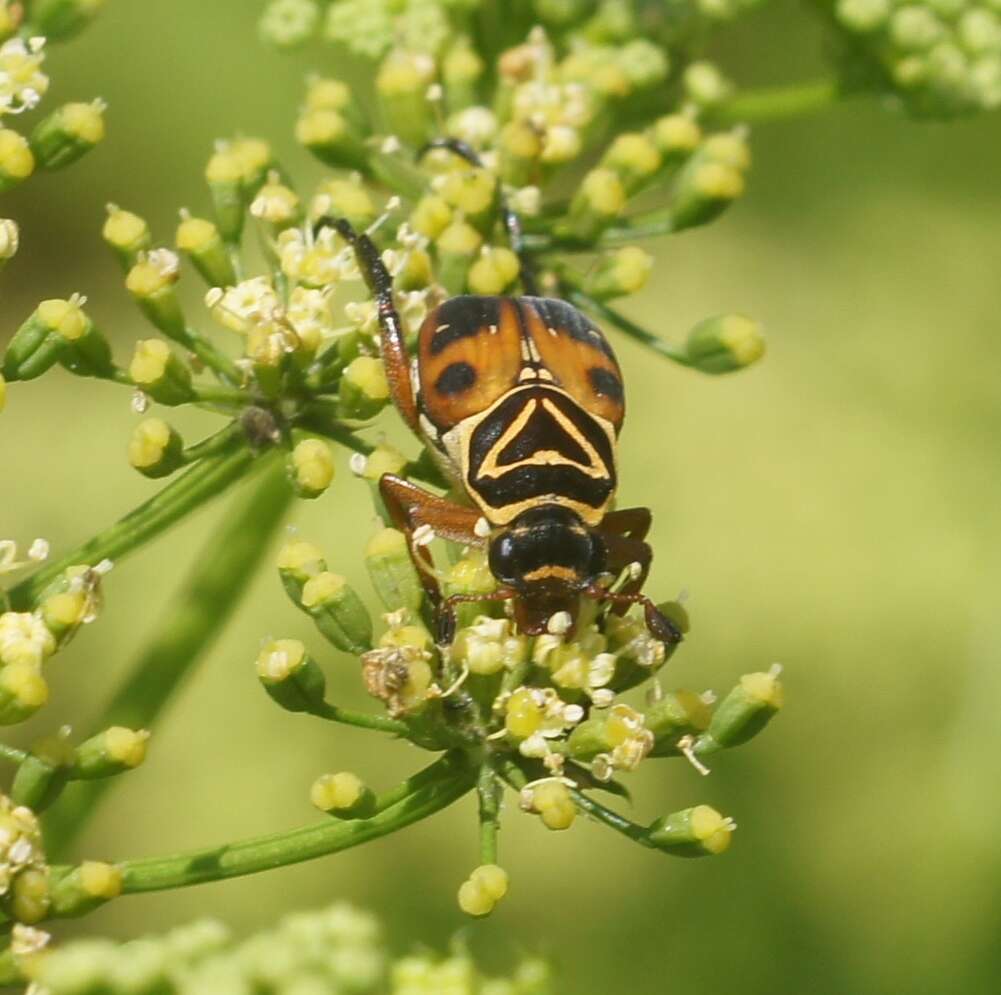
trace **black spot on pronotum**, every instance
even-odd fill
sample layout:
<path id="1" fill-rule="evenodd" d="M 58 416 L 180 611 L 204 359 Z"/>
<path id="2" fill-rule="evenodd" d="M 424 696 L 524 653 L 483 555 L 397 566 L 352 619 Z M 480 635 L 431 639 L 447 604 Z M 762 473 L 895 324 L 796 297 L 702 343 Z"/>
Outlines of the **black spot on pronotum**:
<path id="1" fill-rule="evenodd" d="M 477 378 L 476 371 L 468 362 L 453 362 L 445 368 L 437 379 L 434 385 L 435 392 L 445 395 L 452 395 L 461 393 L 473 386 Z"/>
<path id="2" fill-rule="evenodd" d="M 604 368 L 593 367 L 588 370 L 588 378 L 595 392 L 616 402 L 622 403 L 624 396 L 622 381 L 612 372 Z"/>

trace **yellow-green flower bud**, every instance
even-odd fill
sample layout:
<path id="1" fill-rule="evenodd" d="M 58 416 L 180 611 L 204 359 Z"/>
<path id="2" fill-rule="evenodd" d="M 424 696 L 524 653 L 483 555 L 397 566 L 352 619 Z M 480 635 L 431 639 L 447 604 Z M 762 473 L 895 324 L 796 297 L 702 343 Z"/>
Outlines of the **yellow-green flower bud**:
<path id="1" fill-rule="evenodd" d="M 470 43 L 468 38 L 462 37 L 450 46 L 442 61 L 441 76 L 447 105 L 450 112 L 461 110 L 477 103 L 477 88 L 485 69 L 483 60 Z"/>
<path id="2" fill-rule="evenodd" d="M 80 744 L 76 749 L 74 757 L 74 772 L 76 777 L 83 779 L 95 779 L 113 776 L 138 767 L 145 761 L 150 733 L 144 729 L 135 730 L 120 726 L 112 726 Z"/>
<path id="3" fill-rule="evenodd" d="M 0 129 L 0 192 L 8 190 L 22 182 L 33 173 L 35 166 L 35 159 L 27 140 L 17 132 L 10 129 Z"/>
<path id="4" fill-rule="evenodd" d="M 344 819 L 364 818 L 372 814 L 375 808 L 375 797 L 373 793 L 356 774 L 349 772 L 323 774 L 315 780 L 310 790 L 310 801 L 316 808 L 333 816 Z"/>
<path id="5" fill-rule="evenodd" d="M 765 343 L 760 324 L 747 317 L 737 314 L 718 316 L 702 321 L 691 330 L 686 343 L 686 355 L 692 366 L 705 373 L 714 374 L 728 373 L 748 366 L 759 360 L 765 352 Z"/>
<path id="6" fill-rule="evenodd" d="M 305 109 L 297 120 L 295 128 L 295 136 L 298 141 L 324 163 L 336 167 L 363 170 L 367 168 L 368 156 L 362 133 L 347 114 L 331 108 Z"/>
<path id="7" fill-rule="evenodd" d="M 358 655 L 371 649 L 373 630 L 371 618 L 361 598 L 342 576 L 324 570 L 307 579 L 301 588 L 300 605 L 313 619 L 322 635 L 334 646 L 347 653 Z"/>
<path id="8" fill-rule="evenodd" d="M 236 283 L 236 277 L 231 258 L 224 243 L 218 226 L 210 220 L 197 217 L 183 216 L 175 235 L 176 248 L 189 259 L 209 286 L 216 287 L 231 286 Z"/>
<path id="9" fill-rule="evenodd" d="M 356 175 L 353 179 L 336 178 L 325 181 L 318 188 L 311 205 L 311 214 L 315 219 L 327 215 L 344 218 L 357 230 L 363 230 L 369 227 L 377 216 L 377 208 L 369 191 Z"/>
<path id="10" fill-rule="evenodd" d="M 145 476 L 155 479 L 169 475 L 183 465 L 183 441 L 178 433 L 166 422 L 158 418 L 146 418 L 134 428 L 128 447 L 128 458 L 131 466 Z"/>
<path id="11" fill-rule="evenodd" d="M 742 172 L 746 171 L 751 166 L 751 155 L 745 132 L 741 129 L 735 129 L 729 132 L 721 132 L 708 136 L 703 143 L 700 154 L 705 156 L 707 160 L 730 166 Z"/>
<path id="12" fill-rule="evenodd" d="M 488 170 L 477 167 L 452 169 L 443 179 L 439 192 L 448 204 L 463 215 L 466 221 L 474 226 L 481 234 L 486 235 L 491 231 L 497 216 L 498 196 L 497 180 L 494 174 Z"/>
<path id="13" fill-rule="evenodd" d="M 644 38 L 636 38 L 624 45 L 619 51 L 619 63 L 636 89 L 647 89 L 661 84 L 666 80 L 670 67 L 667 55 L 661 47 Z"/>
<path id="14" fill-rule="evenodd" d="M 892 6 L 890 0 L 838 0 L 835 7 L 837 19 L 849 30 L 857 32 L 869 32 L 881 27 L 888 19 Z"/>
<path id="15" fill-rule="evenodd" d="M 229 147 L 220 147 L 210 158 L 205 171 L 205 176 L 210 192 L 220 232 L 224 240 L 229 243 L 238 243 L 245 219 L 246 198 L 244 187 L 244 166 L 239 156 Z"/>
<path id="16" fill-rule="evenodd" d="M 717 106 L 730 97 L 733 92 L 733 85 L 723 74 L 716 65 L 708 61 L 696 61 L 686 67 L 682 79 L 685 92 L 692 101 L 701 107 Z"/>
<path id="17" fill-rule="evenodd" d="M 145 315 L 155 327 L 170 337 L 183 336 L 185 329 L 185 323 L 180 303 L 174 287 L 179 277 L 179 259 L 175 253 L 166 249 L 154 249 L 140 256 L 138 261 L 129 271 L 126 277 L 126 287 L 132 295 Z"/>
<path id="18" fill-rule="evenodd" d="M 19 228 L 16 221 L 12 219 L 0 219 L 0 268 L 15 256 L 19 246 Z"/>
<path id="19" fill-rule="evenodd" d="M 435 194 L 427 194 L 418 200 L 409 218 L 409 223 L 415 232 L 435 241 L 446 229 L 452 220 L 453 212 L 448 203 L 441 197 Z"/>
<path id="20" fill-rule="evenodd" d="M 30 143 L 37 163 L 47 169 L 62 168 L 74 162 L 94 147 L 103 139 L 105 132 L 103 115 L 106 105 L 100 99 L 89 103 L 69 103 L 53 112 L 38 123 L 32 133 Z"/>
<path id="21" fill-rule="evenodd" d="M 567 787 L 562 781 L 554 779 L 537 784 L 530 789 L 532 808 L 536 811 L 547 828 L 557 831 L 568 829 L 575 821 L 577 810 Z"/>
<path id="22" fill-rule="evenodd" d="M 714 219 L 744 192 L 745 183 L 742 171 L 734 166 L 707 157 L 700 151 L 691 157 L 681 169 L 673 185 L 671 207 L 672 227 L 677 231 L 706 223 Z"/>
<path id="23" fill-rule="evenodd" d="M 700 750 L 711 752 L 717 747 L 728 748 L 747 742 L 761 731 L 781 708 L 784 702 L 784 690 L 776 669 L 744 675 L 714 712 L 707 731 L 699 741 Z"/>
<path id="24" fill-rule="evenodd" d="M 313 36 L 319 23 L 320 11 L 316 0 L 271 0 L 262 12 L 258 24 L 258 33 L 262 41 L 284 48 L 292 48 L 303 44 Z"/>
<path id="25" fill-rule="evenodd" d="M 191 400 L 194 396 L 190 371 L 172 351 L 167 343 L 158 338 L 137 341 L 128 372 L 135 385 L 158 402 L 168 405 L 178 405 Z"/>
<path id="26" fill-rule="evenodd" d="M 490 914 L 497 903 L 506 895 L 509 885 L 509 874 L 497 864 L 486 864 L 475 868 L 468 879 L 459 887 L 457 898 L 460 909 L 469 916 L 482 917 Z"/>
<path id="27" fill-rule="evenodd" d="M 289 596 L 296 604 L 300 604 L 302 595 L 303 586 L 309 579 L 326 570 L 326 563 L 321 550 L 312 543 L 299 539 L 291 539 L 282 546 L 278 554 L 277 563 L 279 574 Z"/>
<path id="28" fill-rule="evenodd" d="M 462 294 L 467 288 L 467 279 L 469 271 L 483 243 L 483 237 L 477 229 L 459 217 L 445 228 L 435 242 L 439 263 L 438 275 L 439 281 L 451 295 Z"/>
<path id="29" fill-rule="evenodd" d="M 383 362 L 375 357 L 359 356 L 350 363 L 345 369 L 340 382 L 338 408 L 341 417 L 351 419 L 366 420 L 372 418 L 389 403 L 389 388 Z"/>
<path id="30" fill-rule="evenodd" d="M 105 0 L 33 0 L 30 9 L 31 27 L 39 34 L 52 41 L 67 39 L 76 34 L 90 23 L 104 4 Z"/>
<path id="31" fill-rule="evenodd" d="M 569 219 L 564 232 L 584 242 L 591 242 L 620 215 L 626 204 L 626 191 L 617 173 L 607 168 L 598 167 L 587 173 L 571 202 Z"/>
<path id="32" fill-rule="evenodd" d="M 406 538 L 401 531 L 389 528 L 380 531 L 366 544 L 365 561 L 374 588 L 389 612 L 405 607 L 415 614 L 419 611 L 423 598 L 423 589 L 411 559 Z"/>
<path id="33" fill-rule="evenodd" d="M 430 102 L 427 94 L 428 88 L 433 81 L 435 67 L 433 58 L 426 54 L 398 49 L 389 53 L 380 65 L 375 81 L 375 88 L 380 109 L 390 131 L 403 141 L 415 146 L 420 146 L 428 140 L 433 123 Z"/>
<path id="34" fill-rule="evenodd" d="M 722 816 L 718 811 L 707 805 L 699 805 L 658 819 L 648 829 L 647 837 L 657 848 L 677 856 L 694 857 L 722 854 L 729 847 L 734 827 L 731 820 Z"/>
<path id="35" fill-rule="evenodd" d="M 140 253 L 149 249 L 152 243 L 150 230 L 145 219 L 131 212 L 122 209 L 110 203 L 107 208 L 108 214 L 102 230 L 102 235 L 105 241 L 114 251 L 126 272 L 136 264 Z"/>
<path id="36" fill-rule="evenodd" d="M 429 252 L 419 247 L 413 247 L 403 251 L 401 264 L 394 278 L 394 286 L 399 290 L 404 292 L 425 290 L 434 282 L 433 264 Z"/>
<path id="37" fill-rule="evenodd" d="M 299 640 L 281 639 L 267 643 L 262 649 L 257 660 L 257 671 L 260 682 L 271 698 L 284 709 L 294 712 L 312 711 L 323 705 L 325 689 L 325 676 L 317 664 L 307 653 L 305 647 Z"/>
<path id="38" fill-rule="evenodd" d="M 534 177 L 542 153 L 543 143 L 539 133 L 528 121 L 516 120 L 507 123 L 501 130 L 498 141 L 498 149 L 500 153 L 500 174 L 504 182 L 510 185 L 519 187 L 530 183 Z"/>
<path id="39" fill-rule="evenodd" d="M 68 587 L 64 590 L 59 590 L 43 596 L 39 605 L 39 611 L 46 627 L 56 639 L 59 649 L 65 645 L 93 610 L 93 596 L 84 589 L 77 587 Z"/>
<path id="40" fill-rule="evenodd" d="M 123 874 L 120 867 L 105 862 L 88 860 L 70 869 L 50 882 L 52 907 L 54 912 L 75 915 L 90 911 L 121 894 L 123 882 Z"/>
<path id="41" fill-rule="evenodd" d="M 614 171 L 619 177 L 626 191 L 631 193 L 639 189 L 659 171 L 663 163 L 662 155 L 656 143 L 649 137 L 641 133 L 623 133 L 616 138 L 606 150 L 601 159 L 600 165 Z"/>
<path id="42" fill-rule="evenodd" d="M 677 744 L 682 737 L 702 733 L 708 726 L 711 719 L 711 709 L 705 698 L 689 690 L 679 690 L 666 693 L 648 708 L 644 717 L 644 725 L 656 736 L 651 755 L 656 756 L 674 755 L 678 753 Z"/>
<path id="43" fill-rule="evenodd" d="M 681 112 L 660 117 L 652 126 L 651 137 L 667 162 L 682 160 L 695 151 L 702 139 L 701 128 L 692 116 Z"/>
<path id="44" fill-rule="evenodd" d="M 503 294 L 516 280 L 520 271 L 520 263 L 516 253 L 505 247 L 483 246 L 477 259 L 470 268 L 467 278 L 468 289 L 474 294 L 491 296 Z"/>
<path id="45" fill-rule="evenodd" d="M 0 670 L 0 725 L 11 725 L 23 721 L 35 713 L 47 702 L 49 694 L 48 687 L 36 664 L 25 661 L 9 663 Z"/>
<path id="46" fill-rule="evenodd" d="M 303 498 L 312 499 L 319 497 L 330 485 L 334 477 L 334 468 L 333 457 L 329 446 L 320 439 L 309 438 L 301 441 L 296 445 L 289 456 L 287 464 L 288 477 L 297 495 Z"/>
<path id="47" fill-rule="evenodd" d="M 332 109 L 340 111 L 346 111 L 351 107 L 353 99 L 351 88 L 347 83 L 335 78 L 327 78 L 314 76 L 308 79 L 306 92 L 305 105 L 308 109 Z"/>
<path id="48" fill-rule="evenodd" d="M 265 184 L 259 189 L 249 208 L 251 214 L 268 225 L 275 232 L 295 224 L 301 219 L 302 213 L 299 197 L 291 188 L 281 182 L 277 173 L 272 173 Z"/>
<path id="49" fill-rule="evenodd" d="M 637 292 L 645 286 L 652 270 L 653 257 L 644 250 L 636 246 L 627 246 L 603 256 L 596 267 L 585 278 L 585 288 L 588 294 L 600 300 L 607 300 Z"/>
<path id="50" fill-rule="evenodd" d="M 507 701 L 505 707 L 505 727 L 508 733 L 517 740 L 524 740 L 536 733 L 542 728 L 543 718 L 543 708 L 536 700 L 532 690 L 528 688 L 518 688 Z"/>
<path id="51" fill-rule="evenodd" d="M 52 335 L 63 340 L 64 345 L 60 352 L 60 362 L 77 375 L 109 377 L 115 369 L 108 341 L 81 308 L 86 299 L 74 293 L 68 300 L 52 299 L 40 303 L 37 312 L 40 321 L 51 329 Z"/>
<path id="52" fill-rule="evenodd" d="M 48 868 L 28 867 L 17 874 L 14 878 L 12 886 L 12 900 L 10 904 L 14 919 L 18 922 L 29 925 L 39 922 L 45 918 L 48 913 L 51 902 Z"/>

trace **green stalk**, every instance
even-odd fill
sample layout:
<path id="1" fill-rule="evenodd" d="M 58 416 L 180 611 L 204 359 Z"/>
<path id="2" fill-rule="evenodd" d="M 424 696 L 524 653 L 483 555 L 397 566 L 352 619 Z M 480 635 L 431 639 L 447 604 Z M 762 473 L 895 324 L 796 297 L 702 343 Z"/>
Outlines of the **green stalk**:
<path id="1" fill-rule="evenodd" d="M 325 702 L 309 713 L 317 717 L 347 725 L 386 733 L 405 738 L 409 736 L 410 729 L 405 722 L 382 716 L 346 709 Z"/>
<path id="2" fill-rule="evenodd" d="M 401 795 L 399 787 L 376 800 L 377 813 L 367 819 L 331 820 L 293 830 L 165 857 L 125 861 L 119 865 L 123 872 L 123 895 L 183 887 L 261 872 L 329 855 L 390 834 L 444 809 L 472 788 L 475 778 L 460 755 L 447 754 L 409 782 L 412 789 Z M 75 906 L 54 909 L 56 916 L 75 915 Z M 56 874 L 65 873 L 68 868 L 53 868 Z"/>
<path id="3" fill-rule="evenodd" d="M 281 461 L 273 459 L 263 477 L 215 533 L 197 559 L 196 566 L 181 589 L 182 594 L 162 620 L 152 640 L 101 715 L 100 729 L 116 724 L 132 728 L 149 728 L 160 716 L 183 681 L 204 656 L 229 619 L 265 553 L 270 540 L 283 519 L 292 498 Z M 93 808 L 115 779 L 109 778 L 76 786 L 53 811 L 46 825 L 50 853 L 68 847 L 84 826 Z"/>
<path id="4" fill-rule="evenodd" d="M 214 344 L 191 327 L 186 327 L 183 334 L 176 336 L 175 340 L 186 346 L 193 353 L 223 381 L 234 387 L 238 387 L 243 380 L 240 372 L 232 360 L 218 349 Z"/>
<path id="5" fill-rule="evenodd" d="M 235 421 L 229 424 L 223 429 L 184 449 L 183 456 L 185 464 L 195 463 L 205 458 L 215 456 L 227 449 L 240 434 L 242 429 L 239 423 Z"/>
<path id="6" fill-rule="evenodd" d="M 499 827 L 500 788 L 495 771 L 489 759 L 485 759 L 480 768 L 477 784 L 479 803 L 480 849 L 480 864 L 497 864 L 498 846 L 497 840 Z"/>
<path id="7" fill-rule="evenodd" d="M 578 289 L 572 287 L 568 289 L 568 298 L 576 305 L 601 317 L 615 326 L 626 335 L 676 363 L 683 366 L 691 365 L 684 350 L 665 341 L 606 304 L 591 297 Z"/>
<path id="8" fill-rule="evenodd" d="M 202 461 L 175 479 L 152 498 L 136 508 L 109 528 L 54 562 L 48 564 L 8 591 L 10 603 L 16 610 L 26 610 L 33 606 L 41 591 L 69 565 L 84 563 L 93 565 L 106 558 L 117 560 L 145 544 L 242 477 L 254 461 L 254 454 L 239 440 L 234 438 L 232 446 L 213 458 Z"/>
<path id="9" fill-rule="evenodd" d="M 843 96 L 836 80 L 831 78 L 822 78 L 816 80 L 757 89 L 745 90 L 711 111 L 711 119 L 721 124 L 752 123 L 786 119 L 814 113 L 832 106 Z"/>

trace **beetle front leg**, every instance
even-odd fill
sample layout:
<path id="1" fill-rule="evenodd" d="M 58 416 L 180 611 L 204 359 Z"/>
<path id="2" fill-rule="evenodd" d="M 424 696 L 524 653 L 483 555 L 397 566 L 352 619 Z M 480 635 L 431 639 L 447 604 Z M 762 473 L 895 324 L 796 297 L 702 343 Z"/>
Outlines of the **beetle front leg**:
<path id="1" fill-rule="evenodd" d="M 380 339 L 382 356 L 393 403 L 412 430 L 419 434 L 417 405 L 410 377 L 410 362 L 406 349 L 401 321 L 394 302 L 392 280 L 377 248 L 367 234 L 358 234 L 346 219 L 324 216 L 314 224 L 314 233 L 327 226 L 335 229 L 354 250 L 359 267 L 369 291 L 376 302 L 381 333 Z"/>

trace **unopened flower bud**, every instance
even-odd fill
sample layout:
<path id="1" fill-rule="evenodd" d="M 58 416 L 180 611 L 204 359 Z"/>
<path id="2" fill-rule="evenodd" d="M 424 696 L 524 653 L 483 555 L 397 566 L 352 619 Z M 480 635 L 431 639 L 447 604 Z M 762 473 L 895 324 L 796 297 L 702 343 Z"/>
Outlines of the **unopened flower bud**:
<path id="1" fill-rule="evenodd" d="M 654 123 L 651 133 L 654 142 L 668 163 L 681 160 L 696 150 L 702 138 L 701 128 L 692 116 L 684 113 L 677 113 L 661 117 Z"/>
<path id="2" fill-rule="evenodd" d="M 356 774 L 349 771 L 322 775 L 315 780 L 310 790 L 310 800 L 314 806 L 324 812 L 342 819 L 364 818 L 373 813 L 375 806 L 375 797 L 373 793 Z"/>
<path id="3" fill-rule="evenodd" d="M 229 147 L 221 147 L 212 155 L 206 167 L 205 174 L 213 204 L 220 233 L 225 241 L 232 244 L 239 243 L 245 217 L 246 199 L 243 180 L 244 170 L 239 157 Z"/>
<path id="4" fill-rule="evenodd" d="M 707 805 L 698 805 L 658 819 L 649 828 L 647 838 L 658 848 L 673 855 L 691 857 L 722 854 L 729 846 L 734 827 L 732 821 L 722 816 L 719 812 Z"/>
<path id="5" fill-rule="evenodd" d="M 104 4 L 105 0 L 34 0 L 30 9 L 31 25 L 38 34 L 52 41 L 67 39 L 76 34 L 90 23 Z"/>
<path id="6" fill-rule="evenodd" d="M 436 240 L 445 230 L 451 222 L 453 213 L 448 203 L 441 196 L 434 194 L 427 194 L 419 199 L 409 218 L 410 227 L 416 232 L 432 240 Z"/>
<path id="7" fill-rule="evenodd" d="M 277 174 L 273 174 L 258 191 L 249 208 L 251 214 L 277 231 L 296 223 L 300 220 L 302 212 L 298 195 L 289 187 L 280 181 Z"/>
<path id="8" fill-rule="evenodd" d="M 366 566 L 376 591 L 386 608 L 390 611 L 406 608 L 415 613 L 419 611 L 423 598 L 423 590 L 410 556 L 407 540 L 403 533 L 395 529 L 387 528 L 377 533 L 368 543 L 365 553 Z"/>
<path id="9" fill-rule="evenodd" d="M 135 299 L 142 311 L 155 327 L 170 337 L 182 336 L 185 330 L 185 322 L 175 287 L 179 274 L 179 259 L 175 253 L 166 249 L 155 249 L 142 255 L 126 276 L 126 287 Z"/>
<path id="10" fill-rule="evenodd" d="M 183 465 L 183 441 L 178 433 L 166 422 L 158 418 L 147 418 L 138 424 L 133 431 L 128 447 L 128 457 L 130 465 L 145 476 L 155 479 L 169 475 Z"/>
<path id="11" fill-rule="evenodd" d="M 516 253 L 505 247 L 483 246 L 477 259 L 470 268 L 467 278 L 467 285 L 470 293 L 489 296 L 502 295 L 514 282 L 520 273 L 520 263 Z"/>
<path id="12" fill-rule="evenodd" d="M 289 456 L 287 465 L 288 477 L 297 495 L 303 498 L 310 499 L 318 497 L 326 491 L 334 477 L 334 464 L 330 447 L 322 440 L 310 438 L 303 440 L 297 444 Z"/>
<path id="13" fill-rule="evenodd" d="M 583 140 L 579 128 L 569 125 L 562 125 L 556 124 L 546 129 L 542 139 L 542 146 L 539 156 L 540 161 L 547 166 L 555 167 L 572 162 L 580 156 L 583 150 Z"/>
<path id="14" fill-rule="evenodd" d="M 0 267 L 16 255 L 19 245 L 19 228 L 16 221 L 9 219 L 0 219 Z"/>
<path id="15" fill-rule="evenodd" d="M 625 190 L 631 193 L 640 188 L 660 170 L 663 162 L 662 154 L 654 141 L 643 133 L 634 132 L 620 134 L 606 150 L 599 164 L 614 171 L 619 177 Z"/>
<path id="16" fill-rule="evenodd" d="M 57 169 L 69 165 L 93 148 L 103 139 L 105 132 L 103 113 L 106 105 L 100 99 L 89 103 L 69 103 L 56 110 L 38 123 L 32 133 L 30 143 L 37 163 L 47 169 Z"/>
<path id="17" fill-rule="evenodd" d="M 643 38 L 636 38 L 624 45 L 619 52 L 619 63 L 636 90 L 645 90 L 660 85 L 666 80 L 670 67 L 670 62 L 663 48 L 653 42 Z"/>
<path id="18" fill-rule="evenodd" d="M 8 190 L 22 182 L 33 173 L 35 166 L 35 159 L 27 140 L 16 131 L 3 128 L 0 132 L 0 192 Z"/>
<path id="19" fill-rule="evenodd" d="M 516 739 L 521 740 L 527 739 L 541 729 L 543 721 L 543 707 L 536 701 L 531 688 L 518 688 L 507 701 L 505 708 L 505 727 L 508 733 Z"/>
<path id="20" fill-rule="evenodd" d="M 236 277 L 231 258 L 223 241 L 219 228 L 210 220 L 197 217 L 184 216 L 178 226 L 175 237 L 176 248 L 189 259 L 210 287 L 220 287 L 231 286 L 236 283 Z"/>
<path id="21" fill-rule="evenodd" d="M 706 733 L 700 739 L 698 745 L 701 752 L 711 752 L 718 747 L 725 748 L 736 746 L 746 742 L 758 734 L 781 708 L 784 702 L 784 690 L 776 667 L 768 672 L 760 672 L 744 675 L 737 684 L 715 710 Z"/>
<path id="22" fill-rule="evenodd" d="M 835 9 L 838 20 L 848 29 L 857 32 L 870 32 L 882 26 L 888 19 L 892 6 L 890 0 L 838 0 Z"/>
<path id="23" fill-rule="evenodd" d="M 294 712 L 311 711 L 324 704 L 325 678 L 321 669 L 307 653 L 305 647 L 299 640 L 281 639 L 265 644 L 257 658 L 257 671 L 260 682 L 271 698 L 284 709 Z"/>
<path id="24" fill-rule="evenodd" d="M 528 121 L 516 120 L 507 123 L 500 131 L 498 146 L 500 154 L 500 176 L 505 183 L 515 186 L 523 186 L 532 181 L 542 150 L 542 140 L 538 132 Z"/>
<path id="25" fill-rule="evenodd" d="M 545 781 L 530 788 L 532 809 L 539 814 L 542 821 L 547 828 L 558 831 L 570 828 L 576 818 L 577 810 L 567 787 L 562 781 L 554 779 Z"/>
<path id="26" fill-rule="evenodd" d="M 715 64 L 707 61 L 698 61 L 690 64 L 683 73 L 683 85 L 686 93 L 693 102 L 704 108 L 718 105 L 730 97 L 733 91 L 733 85 L 722 73 Z"/>
<path id="27" fill-rule="evenodd" d="M 69 869 L 51 882 L 52 909 L 57 915 L 61 912 L 77 915 L 91 910 L 122 894 L 123 874 L 120 867 L 105 862 L 89 860 Z"/>
<path id="28" fill-rule="evenodd" d="M 678 753 L 677 744 L 682 737 L 699 734 L 707 728 L 711 719 L 711 709 L 705 698 L 689 690 L 678 690 L 665 693 L 645 711 L 645 726 L 656 736 L 651 755 L 656 756 L 674 755 Z"/>
<path id="29" fill-rule="evenodd" d="M 376 93 L 380 108 L 391 132 L 403 141 L 418 147 L 429 139 L 433 122 L 427 91 L 433 80 L 434 70 L 434 60 L 426 54 L 397 49 L 386 56 L 379 68 L 375 81 Z"/>
<path id="30" fill-rule="evenodd" d="M 305 109 L 296 122 L 295 133 L 297 141 L 305 147 L 324 163 L 334 167 L 363 170 L 367 168 L 368 156 L 362 134 L 348 115 L 332 108 Z"/>
<path id="31" fill-rule="evenodd" d="M 607 300 L 637 292 L 645 286 L 653 267 L 653 257 L 644 250 L 636 246 L 626 246 L 614 252 L 604 255 L 593 270 L 586 276 L 585 287 L 588 294 L 600 300 Z"/>
<path id="32" fill-rule="evenodd" d="M 271 0 L 262 12 L 258 24 L 258 33 L 262 41 L 284 48 L 292 48 L 303 44 L 313 36 L 319 23 L 320 10 L 316 0 Z"/>
<path id="33" fill-rule="evenodd" d="M 321 550 L 312 543 L 299 539 L 291 539 L 282 546 L 278 554 L 277 563 L 279 574 L 290 598 L 298 605 L 301 601 L 303 586 L 309 579 L 326 570 L 326 563 Z"/>
<path id="34" fill-rule="evenodd" d="M 160 403 L 174 405 L 185 403 L 194 397 L 190 371 L 172 351 L 167 343 L 158 338 L 137 341 L 128 372 L 133 382 L 144 392 Z"/>
<path id="35" fill-rule="evenodd" d="M 497 903 L 506 895 L 509 885 L 509 877 L 506 871 L 496 864 L 486 864 L 475 868 L 468 879 L 460 886 L 457 898 L 461 910 L 468 915 L 475 917 L 482 917 L 490 914 Z"/>
<path id="36" fill-rule="evenodd" d="M 450 46 L 442 61 L 441 76 L 447 105 L 450 112 L 454 113 L 477 103 L 477 86 L 484 73 L 485 67 L 483 60 L 466 38 L 462 38 Z"/>
<path id="37" fill-rule="evenodd" d="M 765 351 L 765 344 L 760 325 L 748 317 L 737 314 L 729 314 L 706 319 L 695 326 L 689 334 L 686 344 L 686 355 L 692 366 L 704 373 L 715 374 L 727 373 L 747 367 L 761 358 Z"/>
<path id="38" fill-rule="evenodd" d="M 626 192 L 617 173 L 610 169 L 601 167 L 588 171 L 571 202 L 567 233 L 585 242 L 592 241 L 619 216 L 626 204 Z"/>
<path id="39" fill-rule="evenodd" d="M 29 867 L 17 874 L 13 881 L 11 909 L 17 922 L 30 925 L 41 921 L 48 913 L 51 902 L 48 868 Z"/>
<path id="40" fill-rule="evenodd" d="M 96 779 L 115 775 L 140 766 L 145 760 L 150 733 L 145 729 L 135 730 L 120 726 L 112 726 L 80 744 L 76 749 L 74 759 L 75 776 L 84 779 Z"/>
<path id="41" fill-rule="evenodd" d="M 340 382 L 339 411 L 342 418 L 365 420 L 372 418 L 389 403 L 389 388 L 383 361 L 374 357 L 360 356 L 347 365 Z"/>
<path id="42" fill-rule="evenodd" d="M 64 343 L 59 357 L 62 364 L 77 375 L 106 377 L 111 375 L 115 369 L 108 341 L 83 310 L 85 298 L 75 294 L 68 299 L 51 299 L 40 303 L 37 312 L 40 321 L 51 329 L 54 336 L 58 336 Z"/>
<path id="43" fill-rule="evenodd" d="M 329 642 L 344 652 L 358 655 L 372 648 L 372 620 L 361 598 L 342 576 L 324 570 L 307 579 L 302 586 L 299 604 L 313 619 L 320 631 Z"/>
<path id="44" fill-rule="evenodd" d="M 445 228 L 435 242 L 439 263 L 438 275 L 440 283 L 453 295 L 462 294 L 467 288 L 467 280 L 469 271 L 483 243 L 481 232 L 460 218 L 457 218 Z"/>
<path id="45" fill-rule="evenodd" d="M 148 250 L 152 243 L 150 230 L 145 219 L 131 212 L 122 209 L 110 203 L 107 208 L 108 214 L 101 233 L 105 241 L 114 251 L 127 273 L 138 261 L 139 253 Z"/>
<path id="46" fill-rule="evenodd" d="M 93 611 L 93 595 L 81 586 L 70 586 L 65 589 L 42 595 L 39 605 L 39 612 L 45 625 L 55 638 L 59 649 L 63 647 L 72 637 L 81 625 L 88 621 Z"/>
<path id="47" fill-rule="evenodd" d="M 0 725 L 11 725 L 23 721 L 35 713 L 47 702 L 49 694 L 48 687 L 37 666 L 26 661 L 9 663 L 0 670 Z"/>
<path id="48" fill-rule="evenodd" d="M 336 178 L 325 181 L 318 187 L 311 206 L 311 212 L 314 217 L 329 215 L 345 219 L 358 230 L 366 229 L 375 219 L 378 212 L 370 192 L 357 175 L 352 178 Z"/>
<path id="49" fill-rule="evenodd" d="M 498 199 L 498 189 L 495 175 L 488 170 L 478 167 L 453 169 L 445 177 L 441 185 L 439 192 L 448 204 L 463 215 L 466 221 L 477 229 L 483 235 L 489 234 L 496 219 Z"/>

